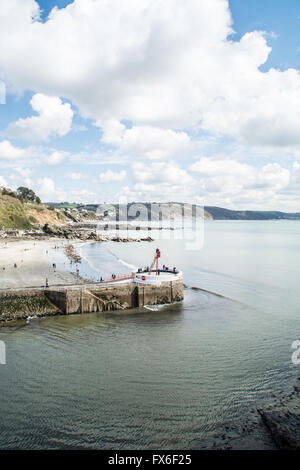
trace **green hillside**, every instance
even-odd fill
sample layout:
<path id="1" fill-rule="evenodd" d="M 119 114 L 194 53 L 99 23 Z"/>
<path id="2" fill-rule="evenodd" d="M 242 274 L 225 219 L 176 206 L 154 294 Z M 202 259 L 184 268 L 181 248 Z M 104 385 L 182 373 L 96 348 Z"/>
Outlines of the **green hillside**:
<path id="1" fill-rule="evenodd" d="M 55 224 L 57 225 L 62 223 L 65 219 L 64 215 L 57 211 L 48 209 L 46 206 L 32 202 L 21 202 L 18 198 L 7 195 L 0 194 L 0 229 L 6 228 L 7 229 L 22 229 L 37 228 L 47 223 Z"/>

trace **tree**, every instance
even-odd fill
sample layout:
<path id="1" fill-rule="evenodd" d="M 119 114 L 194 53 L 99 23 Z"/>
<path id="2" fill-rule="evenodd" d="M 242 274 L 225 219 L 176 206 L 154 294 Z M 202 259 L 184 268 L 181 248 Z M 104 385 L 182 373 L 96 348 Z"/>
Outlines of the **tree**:
<path id="1" fill-rule="evenodd" d="M 9 188 L 7 188 L 3 187 L 1 190 L 2 195 L 6 195 L 16 198 L 18 198 L 17 194 Z"/>
<path id="2" fill-rule="evenodd" d="M 33 190 L 26 187 L 22 187 L 22 186 L 17 189 L 17 192 L 18 198 L 22 201 L 28 202 L 26 201 L 41 203 L 41 201 L 39 197 L 37 196 Z"/>

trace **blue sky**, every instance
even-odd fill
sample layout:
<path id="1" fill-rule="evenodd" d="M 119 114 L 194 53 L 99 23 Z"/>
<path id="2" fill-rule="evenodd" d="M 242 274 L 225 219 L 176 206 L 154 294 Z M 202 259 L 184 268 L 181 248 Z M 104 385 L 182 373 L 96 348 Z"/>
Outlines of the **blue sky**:
<path id="1" fill-rule="evenodd" d="M 0 41 L 4 46 L 0 51 L 0 81 L 6 88 L 5 104 L 0 105 L 0 184 L 15 188 L 22 184 L 32 187 L 45 201 L 64 200 L 83 202 L 96 202 L 126 200 L 174 200 L 237 208 L 300 211 L 299 196 L 300 168 L 300 63 L 300 3 L 295 0 L 243 0 L 189 0 L 183 8 L 180 0 L 164 0 L 161 4 L 152 0 L 135 0 L 110 2 L 86 0 L 3 0 L 0 9 Z"/>
<path id="2" fill-rule="evenodd" d="M 269 36 L 268 41 L 272 48 L 269 58 L 263 69 L 266 70 L 270 67 L 274 67 L 284 69 L 291 67 L 299 68 L 300 64 L 300 51 L 299 47 L 300 41 L 300 5 L 298 0 L 290 0 L 286 1 L 276 0 L 254 0 L 250 1 L 230 0 L 229 3 L 234 22 L 234 27 L 237 39 L 247 32 L 257 29 L 263 30 L 269 33 L 275 33 L 276 39 Z"/>

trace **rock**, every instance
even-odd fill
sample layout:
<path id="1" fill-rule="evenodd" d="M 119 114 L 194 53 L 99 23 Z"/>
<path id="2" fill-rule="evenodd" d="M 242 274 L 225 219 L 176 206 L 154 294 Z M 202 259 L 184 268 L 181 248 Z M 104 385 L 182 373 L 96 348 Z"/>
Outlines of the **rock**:
<path id="1" fill-rule="evenodd" d="M 280 449 L 300 450 L 300 416 L 295 414 L 288 411 L 267 411 L 259 410 L 259 412 L 265 425 L 267 426 L 275 442 Z"/>
<path id="2" fill-rule="evenodd" d="M 85 241 L 90 240 L 101 242 L 111 241 L 124 243 L 129 242 L 138 242 L 145 241 L 150 242 L 154 240 L 149 236 L 145 238 L 139 239 L 109 235 L 98 234 L 93 230 L 89 232 L 89 231 L 78 226 L 82 224 L 75 224 L 75 223 L 71 225 L 58 226 L 51 224 L 45 224 L 42 229 L 44 233 L 50 236 L 68 239 L 68 240 L 77 239 Z"/>
<path id="3" fill-rule="evenodd" d="M 88 240 L 97 240 L 98 237 L 97 236 L 96 232 L 91 232 L 87 237 Z"/>

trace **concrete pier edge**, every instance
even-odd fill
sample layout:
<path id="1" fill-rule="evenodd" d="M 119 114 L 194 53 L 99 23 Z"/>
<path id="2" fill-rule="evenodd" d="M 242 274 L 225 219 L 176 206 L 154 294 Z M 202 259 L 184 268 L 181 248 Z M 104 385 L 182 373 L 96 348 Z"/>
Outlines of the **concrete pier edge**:
<path id="1" fill-rule="evenodd" d="M 8 290 L 0 292 L 0 323 L 20 319 L 24 320 L 35 315 L 39 317 L 57 315 L 80 314 L 95 312 L 104 312 L 116 310 L 124 310 L 143 307 L 145 305 L 168 304 L 183 300 L 184 295 L 182 278 L 161 282 L 160 285 L 153 285 L 130 282 L 117 283 L 110 285 L 89 284 L 77 286 L 69 286 L 57 287 Z"/>

